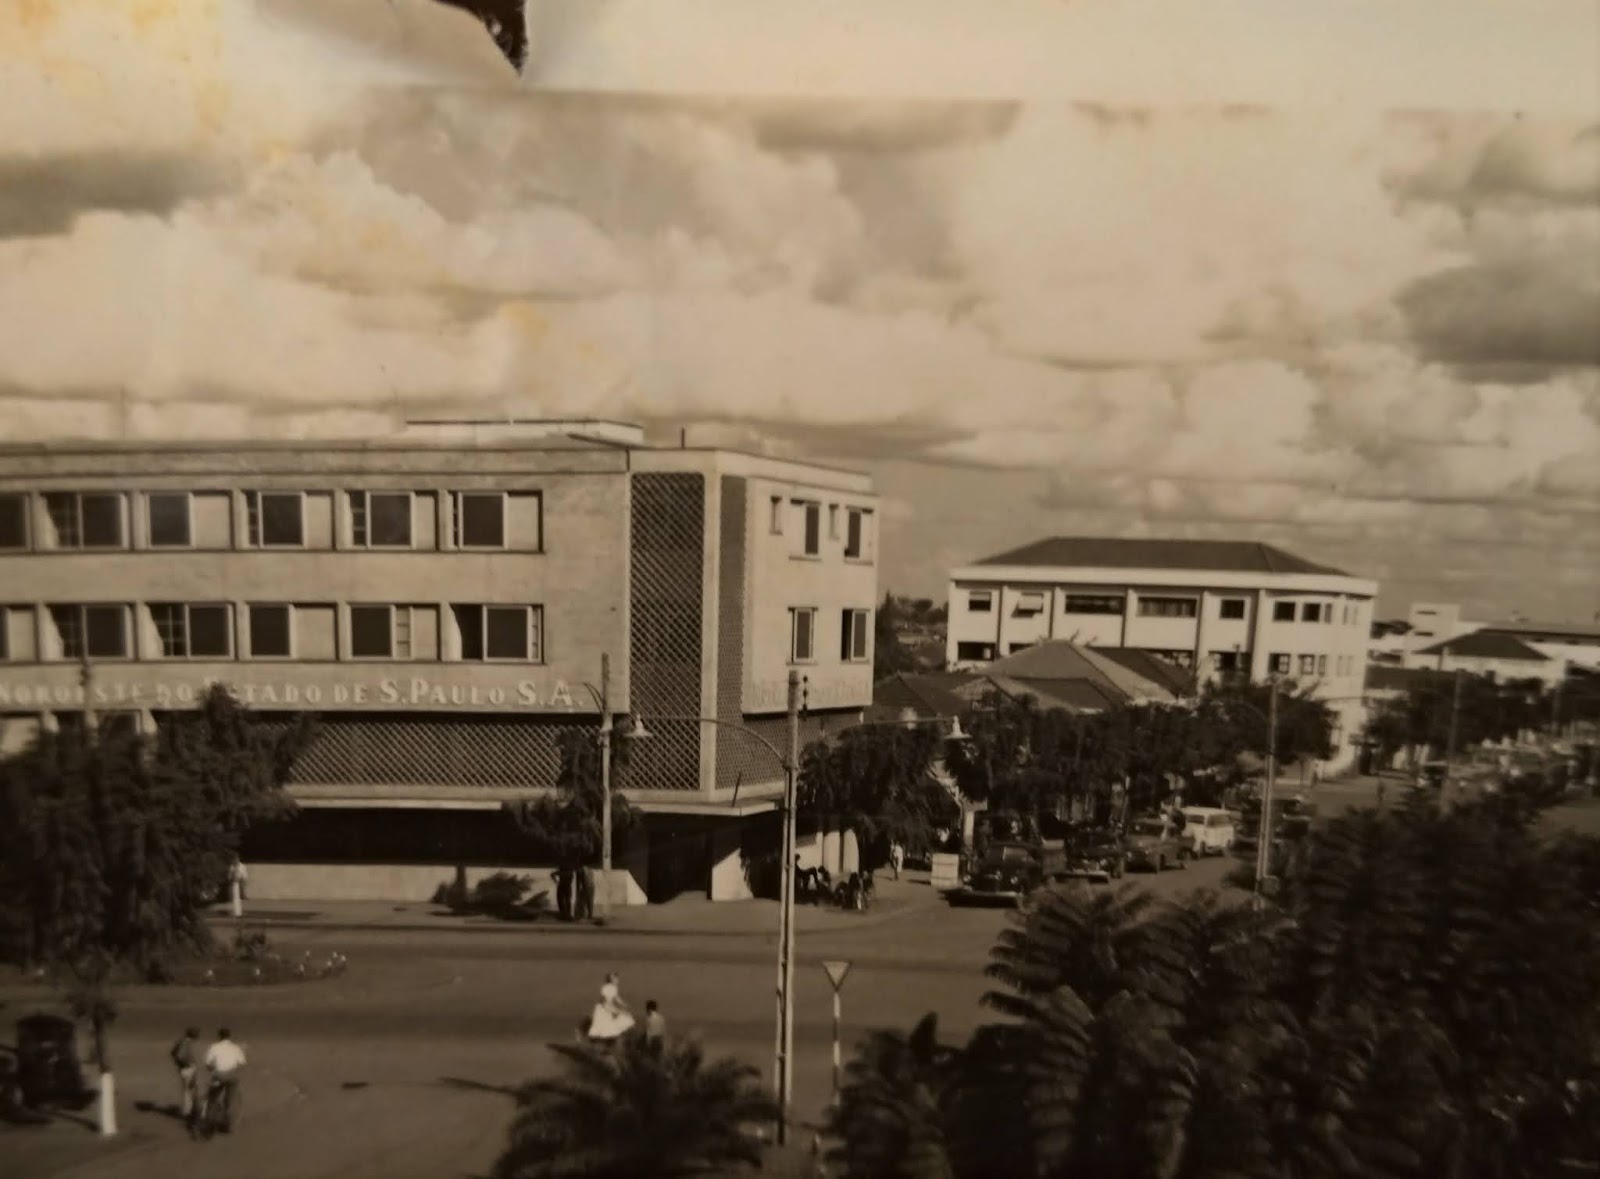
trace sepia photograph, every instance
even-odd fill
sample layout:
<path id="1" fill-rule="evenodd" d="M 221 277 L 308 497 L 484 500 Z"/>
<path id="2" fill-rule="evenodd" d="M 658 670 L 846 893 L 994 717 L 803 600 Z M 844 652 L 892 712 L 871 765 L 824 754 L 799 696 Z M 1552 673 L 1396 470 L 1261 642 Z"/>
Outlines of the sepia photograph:
<path id="1" fill-rule="evenodd" d="M 0 1179 L 1600 1179 L 1600 2 L 1579 0 L 0 0 Z"/>

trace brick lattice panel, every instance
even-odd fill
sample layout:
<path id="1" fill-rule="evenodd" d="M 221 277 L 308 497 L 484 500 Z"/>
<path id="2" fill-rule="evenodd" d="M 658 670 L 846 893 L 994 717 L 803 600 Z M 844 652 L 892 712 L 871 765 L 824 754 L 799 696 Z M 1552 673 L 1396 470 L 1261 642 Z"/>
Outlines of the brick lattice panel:
<path id="1" fill-rule="evenodd" d="M 746 540 L 748 487 L 746 479 L 725 475 L 721 481 L 720 562 L 719 572 L 717 718 L 723 722 L 711 735 L 716 753 L 716 784 L 719 789 L 731 789 L 746 782 L 763 782 L 781 777 L 781 769 L 772 762 L 771 754 L 731 725 L 741 723 L 744 673 Z"/>
<path id="2" fill-rule="evenodd" d="M 415 785 L 546 788 L 555 786 L 560 767 L 560 743 L 563 732 L 584 727 L 546 717 L 513 718 L 435 715 L 363 716 L 319 715 L 312 742 L 296 761 L 289 778 L 294 784 Z"/>
<path id="3" fill-rule="evenodd" d="M 642 719 L 655 738 L 630 745 L 624 783 L 631 789 L 696 790 L 699 786 L 700 726 L 698 722 L 663 718 L 701 716 L 703 575 L 706 489 L 703 476 L 691 473 L 636 474 L 632 480 L 630 675 L 630 701 L 634 715 Z"/>

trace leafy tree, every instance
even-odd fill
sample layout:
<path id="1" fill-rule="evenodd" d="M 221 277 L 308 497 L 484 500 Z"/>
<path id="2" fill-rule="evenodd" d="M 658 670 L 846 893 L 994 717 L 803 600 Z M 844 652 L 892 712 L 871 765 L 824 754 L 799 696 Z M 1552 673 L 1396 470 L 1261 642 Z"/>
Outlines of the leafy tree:
<path id="1" fill-rule="evenodd" d="M 494 1179 L 660 1179 L 725 1174 L 734 1168 L 760 1166 L 760 1145 L 751 1128 L 775 1119 L 776 1106 L 761 1088 L 756 1070 L 731 1058 L 708 1062 L 700 1045 L 674 1037 L 658 1048 L 631 1034 L 614 1047 L 552 1044 L 565 1067 L 561 1076 L 529 1082 L 521 1089 L 507 1147 L 494 1168 Z"/>
<path id="2" fill-rule="evenodd" d="M 900 637 L 901 606 L 891 593 L 886 592 L 878 608 L 874 622 L 874 680 L 879 681 L 894 675 L 917 670 L 918 666 L 915 655 Z"/>
<path id="3" fill-rule="evenodd" d="M 1423 676 L 1397 698 L 1385 702 L 1369 719 L 1365 733 L 1385 762 L 1401 751 L 1412 750 L 1442 756 L 1449 750 L 1453 720 L 1456 751 L 1518 735 L 1524 730 L 1548 728 L 1558 715 L 1553 698 L 1537 681 L 1503 682 L 1484 676 L 1438 672 Z"/>
<path id="4" fill-rule="evenodd" d="M 1136 892 L 1068 887 L 1047 891 L 999 938 L 988 974 L 1000 985 L 987 999 L 1003 1020 L 980 1029 L 964 1049 L 915 1054 L 928 1068 L 886 1067 L 883 1037 L 855 1065 L 856 1086 L 833 1124 L 842 1160 L 875 1160 L 914 1141 L 927 1176 L 1088 1175 L 1150 1179 L 1426 1179 L 1541 1179 L 1562 1173 L 1563 1160 L 1600 1158 L 1593 1115 L 1600 1106 L 1600 900 L 1596 892 L 1600 839 L 1543 840 L 1515 801 L 1492 800 L 1444 814 L 1419 806 L 1347 815 L 1314 832 L 1284 883 L 1281 909 L 1258 912 L 1206 893 L 1163 906 Z M 917 1081 L 896 1105 L 890 1081 L 909 1074 Z M 1004 1141 L 1004 1158 L 981 1146 Z"/>
<path id="5" fill-rule="evenodd" d="M 830 1116 L 830 1129 L 839 1143 L 830 1156 L 845 1179 L 955 1179 L 946 1141 L 947 1103 L 955 1078 L 955 1051 L 938 1043 L 936 1015 L 926 1015 L 909 1036 L 890 1031 L 874 1032 L 847 1067 L 838 1102 Z"/>
<path id="6" fill-rule="evenodd" d="M 536 799 L 505 804 L 518 827 L 551 848 L 560 867 L 572 869 L 596 863 L 600 858 L 603 827 L 603 802 L 601 751 L 597 730 L 574 729 L 564 732 L 560 739 L 561 764 L 554 792 Z M 630 744 L 621 729 L 612 728 L 612 798 L 613 852 L 639 818 L 622 793 Z"/>
<path id="7" fill-rule="evenodd" d="M 798 789 L 800 811 L 817 816 L 823 823 L 855 831 L 871 867 L 881 863 L 892 840 L 916 854 L 931 846 L 933 830 L 953 825 L 958 819 L 958 805 L 932 775 L 943 750 L 944 739 L 933 727 L 884 725 L 847 729 L 835 740 L 814 742 L 803 752 Z"/>
<path id="8" fill-rule="evenodd" d="M 209 944 L 204 910 L 224 879 L 242 833 L 253 822 L 293 809 L 282 788 L 294 758 L 310 733 L 306 720 L 285 728 L 256 721 L 223 687 L 214 687 L 193 713 L 171 717 L 154 740 L 117 730 L 44 733 L 32 747 L 0 764 L 0 891 L 14 913 L 3 957 L 44 967 L 65 991 L 73 1011 L 90 1024 L 99 1071 L 110 1074 L 108 1035 L 115 1013 L 112 984 L 119 973 L 130 969 L 147 978 L 160 977 L 172 955 Z"/>

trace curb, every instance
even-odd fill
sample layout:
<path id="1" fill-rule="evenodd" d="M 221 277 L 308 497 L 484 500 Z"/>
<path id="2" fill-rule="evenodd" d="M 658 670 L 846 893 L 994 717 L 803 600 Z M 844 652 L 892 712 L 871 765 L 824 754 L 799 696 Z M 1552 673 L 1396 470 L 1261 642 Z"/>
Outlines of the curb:
<path id="1" fill-rule="evenodd" d="M 331 920 L 325 921 L 312 918 L 252 918 L 248 914 L 238 922 L 230 915 L 212 915 L 206 919 L 213 928 L 231 929 L 240 924 L 255 928 L 321 930 L 330 932 L 481 933 L 508 935 L 590 936 L 621 934 L 630 936 L 751 938 L 776 936 L 776 928 L 729 929 L 699 929 L 681 926 L 655 928 L 630 925 L 614 918 L 610 924 L 600 925 L 553 921 L 462 923 L 442 919 L 437 924 L 414 921 L 368 922 Z M 931 901 L 879 913 L 867 913 L 836 925 L 807 930 L 797 924 L 797 931 L 817 935 L 880 926 L 920 912 L 937 910 L 941 905 Z"/>

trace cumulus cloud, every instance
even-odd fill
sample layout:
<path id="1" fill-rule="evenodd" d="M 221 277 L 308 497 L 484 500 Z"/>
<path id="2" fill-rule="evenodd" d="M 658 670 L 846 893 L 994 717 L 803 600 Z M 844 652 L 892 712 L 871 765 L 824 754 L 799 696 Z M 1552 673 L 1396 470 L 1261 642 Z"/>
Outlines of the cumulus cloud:
<path id="1" fill-rule="evenodd" d="M 548 94 L 517 86 L 478 23 L 439 5 L 263 0 L 157 8 L 133 3 L 29 8 L 45 15 L 0 35 L 0 81 L 46 104 L 37 119 L 0 111 L 0 434 L 322 437 L 382 434 L 415 412 L 637 416 L 667 437 L 689 424 L 693 443 L 841 459 L 897 472 L 886 490 L 909 540 L 886 538 L 886 556 L 929 589 L 939 570 L 988 550 L 999 531 L 1129 530 L 1306 537 L 1341 559 L 1382 541 L 1372 564 L 1405 571 L 1418 527 L 1459 542 L 1491 533 L 1546 560 L 1570 595 L 1600 558 L 1592 547 L 1555 549 L 1600 506 L 1600 294 L 1590 260 L 1600 240 L 1593 131 L 1573 121 L 1225 106 L 683 99 Z"/>

